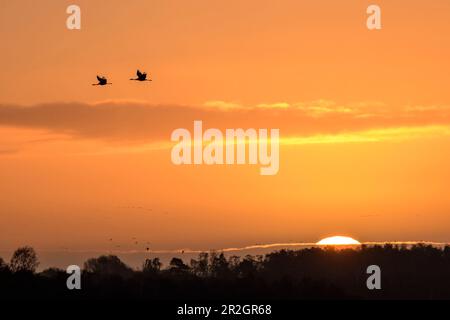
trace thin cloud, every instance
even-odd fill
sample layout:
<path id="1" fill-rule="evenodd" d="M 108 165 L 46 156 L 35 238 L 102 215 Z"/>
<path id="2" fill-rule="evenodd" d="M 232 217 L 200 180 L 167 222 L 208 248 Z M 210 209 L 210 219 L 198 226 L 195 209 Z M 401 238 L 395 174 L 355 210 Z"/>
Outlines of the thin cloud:
<path id="1" fill-rule="evenodd" d="M 449 106 L 412 107 L 390 108 L 380 103 L 361 102 L 346 105 L 327 100 L 321 100 L 291 104 L 283 102 L 270 104 L 266 103 L 253 106 L 246 106 L 235 103 L 227 103 L 222 101 L 208 102 L 201 106 L 165 105 L 153 105 L 142 102 L 118 100 L 92 104 L 82 103 L 51 103 L 28 106 L 8 105 L 0 105 L 0 126 L 5 126 L 44 130 L 50 133 L 63 135 L 75 139 L 97 139 L 118 143 L 126 143 L 146 144 L 168 141 L 172 131 L 177 128 L 192 128 L 193 120 L 202 120 L 205 128 L 279 128 L 283 137 L 292 137 L 311 138 L 332 141 L 334 136 L 339 135 L 346 140 L 375 140 L 384 134 L 399 136 L 393 130 L 400 130 L 403 136 L 433 133 L 438 134 L 442 133 L 447 134 L 450 123 Z M 423 132 L 416 128 L 426 127 Z"/>
<path id="2" fill-rule="evenodd" d="M 7 155 L 15 154 L 19 152 L 20 150 L 17 148 L 14 148 L 10 149 L 0 149 L 0 156 Z"/>

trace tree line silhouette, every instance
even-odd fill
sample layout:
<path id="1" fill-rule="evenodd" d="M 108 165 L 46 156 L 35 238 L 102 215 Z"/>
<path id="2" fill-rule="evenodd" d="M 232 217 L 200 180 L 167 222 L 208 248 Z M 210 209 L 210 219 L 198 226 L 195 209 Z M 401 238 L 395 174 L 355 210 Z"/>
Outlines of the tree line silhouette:
<path id="1" fill-rule="evenodd" d="M 240 299 L 399 299 L 450 299 L 450 246 L 439 248 L 423 244 L 418 244 L 411 246 L 385 244 L 387 245 L 363 246 L 357 249 L 311 248 L 296 250 L 283 250 L 270 253 L 264 256 L 226 257 L 223 252 L 203 252 L 188 263 L 179 258 L 173 258 L 167 266 L 163 266 L 159 258 L 146 259 L 139 270 L 132 269 L 114 255 L 106 255 L 89 259 L 84 264 L 81 278 L 82 290 L 68 290 L 65 283 L 69 275 L 64 269 L 50 268 L 36 273 L 39 262 L 36 252 L 30 247 L 23 247 L 16 250 L 8 264 L 0 257 L 0 298 L 13 299 L 149 299 L 155 300 Z M 366 272 L 367 267 L 374 264 L 381 268 L 381 290 L 367 290 L 366 281 L 369 276 Z"/>

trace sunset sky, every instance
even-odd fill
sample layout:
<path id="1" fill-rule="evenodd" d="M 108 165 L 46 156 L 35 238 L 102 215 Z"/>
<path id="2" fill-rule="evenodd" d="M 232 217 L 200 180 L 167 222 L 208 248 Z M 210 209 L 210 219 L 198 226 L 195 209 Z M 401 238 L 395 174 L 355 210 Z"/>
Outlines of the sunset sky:
<path id="1" fill-rule="evenodd" d="M 132 0 L 0 1 L 0 250 L 10 250 L 27 243 L 41 250 L 132 250 L 143 250 L 147 241 L 154 250 L 226 248 L 264 243 L 313 242 L 330 235 L 349 235 L 360 241 L 450 241 L 450 2 L 446 0 L 348 1 L 180 0 Z M 194 120 L 202 120 L 205 128 L 280 128 L 280 170 L 276 176 L 260 176 L 259 165 L 221 166 L 175 166 L 171 161 L 171 132 L 178 128 L 192 129 Z M 382 30 L 370 31 L 366 28 L 366 7 L 375 2 L 382 10 Z M 66 7 L 72 3 L 81 6 L 81 30 L 66 29 Z M 129 81 L 138 68 L 149 73 L 152 82 Z M 93 86 L 97 74 L 107 76 L 112 86 Z"/>

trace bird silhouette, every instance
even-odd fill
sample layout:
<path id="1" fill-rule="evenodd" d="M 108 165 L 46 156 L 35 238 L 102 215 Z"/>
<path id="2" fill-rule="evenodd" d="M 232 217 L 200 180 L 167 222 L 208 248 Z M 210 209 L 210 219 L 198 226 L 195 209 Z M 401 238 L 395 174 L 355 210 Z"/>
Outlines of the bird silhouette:
<path id="1" fill-rule="evenodd" d="M 103 77 L 101 77 L 97 75 L 98 83 L 96 84 L 91 84 L 94 86 L 100 85 L 101 86 L 113 84 L 107 82 L 107 77 L 106 79 L 103 75 Z"/>
<path id="2" fill-rule="evenodd" d="M 138 78 L 132 78 L 129 80 L 140 81 L 152 81 L 151 79 L 147 79 L 147 75 L 144 71 L 143 73 L 139 71 L 138 69 L 136 73 L 137 77 Z"/>

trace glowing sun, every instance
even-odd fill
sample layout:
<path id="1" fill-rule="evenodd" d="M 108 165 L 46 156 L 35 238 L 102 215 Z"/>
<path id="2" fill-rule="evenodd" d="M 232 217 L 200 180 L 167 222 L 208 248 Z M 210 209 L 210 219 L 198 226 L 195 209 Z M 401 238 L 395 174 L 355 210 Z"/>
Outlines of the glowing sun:
<path id="1" fill-rule="evenodd" d="M 362 244 L 358 241 L 350 237 L 342 236 L 335 236 L 331 237 L 328 237 L 321 240 L 316 243 L 318 245 L 358 245 Z"/>

